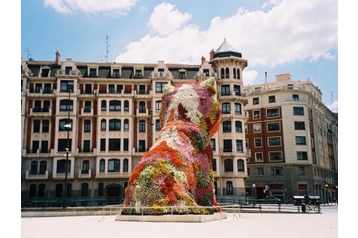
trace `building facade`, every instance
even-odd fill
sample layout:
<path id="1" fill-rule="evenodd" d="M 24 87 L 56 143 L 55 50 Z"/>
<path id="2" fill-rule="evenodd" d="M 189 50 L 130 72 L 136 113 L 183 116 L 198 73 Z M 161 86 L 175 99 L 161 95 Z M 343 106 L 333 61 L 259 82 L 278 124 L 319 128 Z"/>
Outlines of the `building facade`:
<path id="1" fill-rule="evenodd" d="M 330 111 L 321 101 L 321 92 L 310 80 L 304 81 L 292 81 L 290 74 L 276 75 L 276 82 L 267 83 L 267 76 L 265 76 L 265 83 L 244 87 L 248 102 L 245 109 L 248 114 L 248 120 L 245 128 L 247 148 L 251 149 L 251 155 L 248 161 L 249 174 L 245 182 L 246 194 L 257 198 L 276 197 L 284 201 L 290 201 L 294 195 L 320 196 L 322 202 L 331 202 L 338 198 L 338 115 Z"/>
<path id="2" fill-rule="evenodd" d="M 242 73 L 248 62 L 225 40 L 216 51 L 211 51 L 209 61 L 202 57 L 200 65 L 169 64 L 159 61 L 155 64 L 92 62 L 77 62 L 69 58 L 62 62 L 60 53 L 56 52 L 54 61 L 21 60 L 21 184 L 22 206 L 61 206 L 65 200 L 71 206 L 81 206 L 117 204 L 122 202 L 129 177 L 136 164 L 156 139 L 161 128 L 158 114 L 161 107 L 161 98 L 165 84 L 169 83 L 173 85 L 215 77 L 218 98 L 222 111 L 222 120 L 219 132 L 212 138 L 213 156 L 213 168 L 215 176 L 215 191 L 218 197 L 233 196 L 245 196 L 245 180 L 247 176 L 247 161 L 250 155 L 246 148 L 244 128 L 248 117 L 244 107 L 247 101 L 243 93 L 244 89 Z"/>

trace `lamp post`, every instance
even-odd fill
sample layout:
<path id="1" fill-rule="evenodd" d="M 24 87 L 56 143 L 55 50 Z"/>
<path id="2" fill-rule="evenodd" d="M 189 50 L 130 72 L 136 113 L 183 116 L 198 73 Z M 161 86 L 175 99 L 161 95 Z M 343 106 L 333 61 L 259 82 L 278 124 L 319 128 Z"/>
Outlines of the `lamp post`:
<path id="1" fill-rule="evenodd" d="M 325 184 L 326 197 L 326 201 L 327 205 L 329 205 L 329 201 L 328 192 L 328 184 Z"/>
<path id="2" fill-rule="evenodd" d="M 65 171 L 65 182 L 63 194 L 63 208 L 64 210 L 67 206 L 67 196 L 68 184 L 67 180 L 68 172 L 68 159 L 70 146 L 69 137 L 69 132 L 71 128 L 70 119 L 70 112 L 69 108 L 70 100 L 70 93 L 71 91 L 69 89 L 68 94 L 68 99 L 66 107 L 68 113 L 67 122 L 64 126 L 64 127 L 67 132 L 67 143 L 66 152 Z"/>

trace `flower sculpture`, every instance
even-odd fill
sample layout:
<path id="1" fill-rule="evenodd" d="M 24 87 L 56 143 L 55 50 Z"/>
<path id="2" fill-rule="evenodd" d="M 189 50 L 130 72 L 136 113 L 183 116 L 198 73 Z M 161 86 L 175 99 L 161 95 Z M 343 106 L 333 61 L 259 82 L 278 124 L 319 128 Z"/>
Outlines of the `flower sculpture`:
<path id="1" fill-rule="evenodd" d="M 145 153 L 134 169 L 129 180 L 125 193 L 124 208 L 121 214 L 167 214 L 171 213 L 178 214 L 210 214 L 220 210 L 214 191 L 214 176 L 212 168 L 212 151 L 210 138 L 218 131 L 221 112 L 216 97 L 216 91 L 214 87 L 215 79 L 211 78 L 204 81 L 173 86 L 169 84 L 165 86 L 162 101 L 162 107 L 159 114 L 162 128 L 156 142 L 149 151 Z"/>

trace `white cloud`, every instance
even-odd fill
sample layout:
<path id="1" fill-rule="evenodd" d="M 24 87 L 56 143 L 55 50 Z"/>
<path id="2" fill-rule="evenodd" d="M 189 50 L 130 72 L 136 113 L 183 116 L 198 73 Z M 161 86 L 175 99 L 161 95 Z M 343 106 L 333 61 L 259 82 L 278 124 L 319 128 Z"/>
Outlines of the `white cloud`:
<path id="1" fill-rule="evenodd" d="M 158 5 L 154 8 L 153 14 L 152 12 L 148 25 L 154 30 L 154 33 L 157 33 L 161 35 L 167 35 L 174 32 L 174 31 L 178 29 L 186 22 L 191 18 L 191 15 L 187 13 L 182 13 L 180 12 L 176 9 L 174 9 L 175 6 L 171 4 L 167 3 L 163 3 Z"/>
<path id="2" fill-rule="evenodd" d="M 245 80 L 244 82 L 245 86 L 248 85 L 254 84 L 254 83 L 256 79 L 258 74 L 257 71 L 253 70 L 244 70 L 243 73 L 243 77 Z"/>
<path id="3" fill-rule="evenodd" d="M 124 14 L 132 8 L 135 4 L 137 0 L 92 0 L 45 0 L 43 5 L 54 8 L 56 11 L 64 13 L 72 13 L 73 11 L 80 10 L 84 12 L 91 13 L 96 13 L 100 12 L 120 15 Z"/>
<path id="4" fill-rule="evenodd" d="M 327 108 L 328 108 L 333 112 L 338 112 L 338 101 L 335 101 L 335 102 L 327 106 Z"/>
<path id="5" fill-rule="evenodd" d="M 199 30 L 199 26 L 191 25 L 183 26 L 190 18 L 189 14 L 181 12 L 169 4 L 161 4 L 156 7 L 148 23 L 158 34 L 148 34 L 138 41 L 130 43 L 126 48 L 126 52 L 116 56 L 116 62 L 156 62 L 161 59 L 167 62 L 200 64 L 200 56 L 208 57 L 210 50 L 214 47 L 219 47 L 224 38 L 250 62 L 250 67 L 259 65 L 272 67 L 289 62 L 308 59 L 313 61 L 323 58 L 333 58 L 329 51 L 337 49 L 338 41 L 338 19 L 337 0 L 299 0 L 283 0 L 281 1 L 271 1 L 272 8 L 266 11 L 250 11 L 240 8 L 235 15 L 227 18 L 219 17 L 213 18 L 207 30 Z M 171 30 L 162 24 L 169 22 L 173 23 Z M 158 13 L 158 10 L 164 10 L 166 14 Z"/>

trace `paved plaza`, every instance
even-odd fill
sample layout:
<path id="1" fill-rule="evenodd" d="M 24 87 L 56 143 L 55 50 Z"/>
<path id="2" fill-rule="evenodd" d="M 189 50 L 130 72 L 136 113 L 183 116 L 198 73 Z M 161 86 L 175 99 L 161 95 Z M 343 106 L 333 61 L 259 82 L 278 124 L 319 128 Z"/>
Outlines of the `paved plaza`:
<path id="1" fill-rule="evenodd" d="M 200 223 L 175 223 L 167 222 L 163 223 L 151 222 L 138 222 L 116 221 L 116 216 L 81 216 L 21 218 L 21 238 L 76 238 L 80 237 L 91 238 L 135 238 L 139 237 L 152 238 L 175 238 L 179 237 L 184 238 L 212 238 L 249 238 L 253 237 L 276 238 L 286 237 L 291 238 L 334 238 L 338 237 L 338 205 L 326 206 L 322 205 L 322 210 L 321 214 L 309 213 L 308 214 L 302 213 L 291 214 L 285 213 L 242 213 L 236 214 L 228 213 L 228 218 L 225 220 Z"/>

